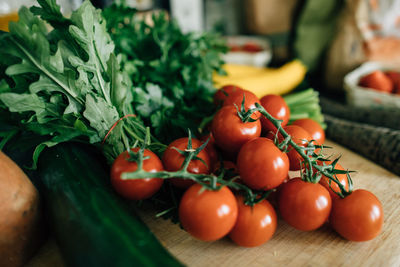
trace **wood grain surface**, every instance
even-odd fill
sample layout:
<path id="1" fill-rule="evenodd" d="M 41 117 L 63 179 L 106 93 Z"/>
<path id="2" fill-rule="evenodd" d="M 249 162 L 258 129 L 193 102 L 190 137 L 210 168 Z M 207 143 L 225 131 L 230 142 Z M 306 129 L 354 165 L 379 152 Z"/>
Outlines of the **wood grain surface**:
<path id="1" fill-rule="evenodd" d="M 308 232 L 301 232 L 289 226 L 283 221 L 279 219 L 277 231 L 271 240 L 262 246 L 254 248 L 243 248 L 236 245 L 227 238 L 214 242 L 204 242 L 193 239 L 190 235 L 169 221 L 155 218 L 152 210 L 141 211 L 141 216 L 160 241 L 181 261 L 189 266 L 286 266 L 386 266 L 400 266 L 400 178 L 370 161 L 328 140 L 327 145 L 332 146 L 330 153 L 336 155 L 342 155 L 340 162 L 345 169 L 358 171 L 352 175 L 355 189 L 362 188 L 372 191 L 382 202 L 384 213 L 384 225 L 382 233 L 372 241 L 364 242 L 350 242 L 343 239 L 326 225 L 316 231 Z M 45 248 L 44 256 L 34 258 L 29 266 L 62 266 L 57 247 L 52 243 Z"/>

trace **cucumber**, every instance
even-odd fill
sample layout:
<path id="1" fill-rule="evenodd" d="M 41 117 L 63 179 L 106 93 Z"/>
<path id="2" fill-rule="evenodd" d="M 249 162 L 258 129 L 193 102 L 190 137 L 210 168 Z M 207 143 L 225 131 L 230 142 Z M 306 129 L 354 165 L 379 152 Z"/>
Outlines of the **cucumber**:
<path id="1" fill-rule="evenodd" d="M 44 152 L 39 159 L 38 174 L 43 186 L 43 191 L 48 216 L 56 239 L 66 263 L 71 266 L 108 266 L 118 267 L 123 266 L 184 266 L 175 259 L 159 242 L 147 227 L 134 212 L 129 210 L 128 206 L 112 191 L 106 166 L 95 153 L 91 152 L 82 145 L 68 143 L 59 145 Z"/>
<path id="2" fill-rule="evenodd" d="M 324 97 L 320 97 L 320 102 L 323 113 L 342 119 L 355 122 L 364 123 L 377 126 L 400 130 L 400 109 L 396 108 L 389 108 L 381 109 L 365 107 L 355 107 L 338 102 Z"/>
<path id="3" fill-rule="evenodd" d="M 382 166 L 400 176 L 400 130 L 396 130 L 383 127 L 377 127 L 372 125 L 345 120 L 328 115 L 325 114 L 324 117 L 327 124 L 326 135 L 330 140 L 337 142 Z"/>

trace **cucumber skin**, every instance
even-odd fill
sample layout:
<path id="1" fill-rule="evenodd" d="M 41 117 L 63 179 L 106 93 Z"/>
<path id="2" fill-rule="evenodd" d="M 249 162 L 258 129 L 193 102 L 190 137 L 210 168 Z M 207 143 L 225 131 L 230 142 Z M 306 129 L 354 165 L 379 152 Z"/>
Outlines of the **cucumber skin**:
<path id="1" fill-rule="evenodd" d="M 44 151 L 40 158 L 38 172 L 43 184 L 45 203 L 50 223 L 61 251 L 67 264 L 74 267 L 101 266 L 113 267 L 126 266 L 183 266 L 159 242 L 146 226 L 134 212 L 129 210 L 126 204 L 113 193 L 108 182 L 109 176 L 104 167 L 94 153 L 90 153 L 80 145 L 67 143 Z"/>
<path id="2" fill-rule="evenodd" d="M 395 174 L 400 175 L 400 130 L 396 130 L 383 127 L 377 127 L 372 125 L 345 120 L 328 115 L 324 115 L 327 125 L 326 136 L 333 141 L 343 145 L 382 166 Z"/>

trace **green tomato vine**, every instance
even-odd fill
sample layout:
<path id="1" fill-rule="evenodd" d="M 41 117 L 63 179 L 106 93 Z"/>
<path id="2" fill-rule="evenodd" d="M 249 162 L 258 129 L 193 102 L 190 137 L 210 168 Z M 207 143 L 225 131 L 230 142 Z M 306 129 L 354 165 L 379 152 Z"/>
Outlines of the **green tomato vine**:
<path id="1" fill-rule="evenodd" d="M 317 184 L 323 175 L 329 178 L 329 185 L 331 188 L 331 183 L 336 183 L 341 190 L 335 193 L 343 198 L 352 192 L 352 181 L 348 171 L 334 169 L 339 159 L 335 159 L 331 164 L 318 165 L 318 161 L 325 162 L 329 160 L 323 156 L 321 152 L 316 153 L 317 149 L 323 150 L 324 146 L 314 144 L 313 140 L 309 141 L 308 146 L 304 147 L 297 144 L 293 141 L 291 137 L 281 126 L 282 121 L 273 118 L 260 104 L 256 104 L 256 108 L 250 109 L 246 111 L 244 107 L 244 98 L 240 110 L 237 108 L 239 117 L 245 122 L 254 121 L 250 117 L 255 111 L 260 113 L 272 122 L 284 139 L 281 143 L 277 143 L 278 148 L 282 151 L 287 152 L 289 146 L 296 150 L 304 160 L 302 163 L 301 176 L 303 180 Z M 188 135 L 189 139 L 187 148 L 183 151 L 177 149 L 185 158 L 180 170 L 173 172 L 166 171 L 154 172 L 146 172 L 142 167 L 144 149 L 150 144 L 148 137 L 138 152 L 131 152 L 133 158 L 138 164 L 138 169 L 133 172 L 127 172 L 122 174 L 122 179 L 132 179 L 155 178 L 165 179 L 176 178 L 192 180 L 203 186 L 204 190 L 218 190 L 225 186 L 241 191 L 245 198 L 245 204 L 252 206 L 266 198 L 274 189 L 267 191 L 251 189 L 245 185 L 235 181 L 241 176 L 235 176 L 227 180 L 224 169 L 219 175 L 209 174 L 194 174 L 187 171 L 188 166 L 192 159 L 196 159 L 199 152 L 207 146 L 209 139 L 203 145 L 196 149 L 192 149 L 192 138 L 190 130 Z M 348 191 L 342 183 L 337 178 L 336 174 L 347 174 L 349 188 Z"/>

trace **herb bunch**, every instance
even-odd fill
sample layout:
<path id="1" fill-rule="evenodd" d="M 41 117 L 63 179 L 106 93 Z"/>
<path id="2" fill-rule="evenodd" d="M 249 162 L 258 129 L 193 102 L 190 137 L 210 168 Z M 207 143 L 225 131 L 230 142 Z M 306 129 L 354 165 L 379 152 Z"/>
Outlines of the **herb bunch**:
<path id="1" fill-rule="evenodd" d="M 201 119 L 211 116 L 215 110 L 211 103 L 215 89 L 212 82 L 212 75 L 213 71 L 222 72 L 221 65 L 222 65 L 221 54 L 228 51 L 224 41 L 216 35 L 209 33 L 190 33 L 184 34 L 174 20 L 169 20 L 164 12 L 154 13 L 149 22 L 140 17 L 135 10 L 120 4 L 114 4 L 104 10 L 102 14 L 107 21 L 107 28 L 115 44 L 115 50 L 120 56 L 121 67 L 128 75 L 134 87 L 133 107 L 135 114 L 139 115 L 147 124 L 152 126 L 155 136 L 165 143 L 186 135 L 187 129 L 191 129 L 195 134 Z"/>

